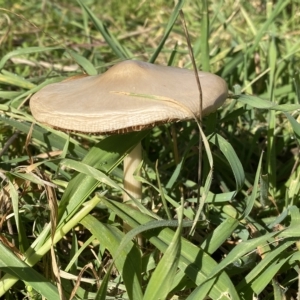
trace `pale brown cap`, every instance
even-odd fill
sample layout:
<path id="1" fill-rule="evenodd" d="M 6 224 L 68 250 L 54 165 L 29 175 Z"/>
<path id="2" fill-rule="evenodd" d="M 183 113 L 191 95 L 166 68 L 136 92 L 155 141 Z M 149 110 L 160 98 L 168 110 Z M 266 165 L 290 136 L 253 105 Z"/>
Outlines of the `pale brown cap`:
<path id="1" fill-rule="evenodd" d="M 95 133 L 124 132 L 140 130 L 164 123 L 192 119 L 194 115 L 199 116 L 199 93 L 194 73 L 192 70 L 163 66 L 137 61 L 129 60 L 117 64 L 101 75 L 95 76 L 89 76 L 67 80 L 61 82 L 48 85 L 35 94 L 30 101 L 30 106 L 33 116 L 40 122 L 54 127 L 72 131 Z M 216 75 L 204 72 L 198 72 L 203 94 L 203 116 L 215 111 L 225 100 L 227 96 L 227 86 L 224 80 Z"/>

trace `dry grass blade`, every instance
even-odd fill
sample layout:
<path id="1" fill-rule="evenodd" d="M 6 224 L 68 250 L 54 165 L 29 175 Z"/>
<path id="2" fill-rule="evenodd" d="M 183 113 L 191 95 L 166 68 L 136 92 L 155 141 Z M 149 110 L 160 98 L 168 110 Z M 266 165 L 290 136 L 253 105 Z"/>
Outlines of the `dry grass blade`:
<path id="1" fill-rule="evenodd" d="M 74 298 L 76 294 L 76 292 L 80 285 L 82 277 L 85 271 L 89 268 L 91 269 L 97 281 L 99 280 L 97 273 L 94 268 L 92 263 L 89 263 L 83 267 L 79 274 L 77 278 L 76 284 L 75 284 L 69 299 L 70 300 Z"/>
<path id="2" fill-rule="evenodd" d="M 51 233 L 51 250 L 52 268 L 55 278 L 57 284 L 58 290 L 60 296 L 60 300 L 65 300 L 62 284 L 60 276 L 58 263 L 56 257 L 54 245 L 54 238 L 56 231 L 57 222 L 58 216 L 58 208 L 56 194 L 54 188 L 48 185 L 45 185 L 45 188 L 50 210 Z M 45 177 L 46 175 L 42 176 Z M 47 179 L 48 181 L 48 178 L 44 178 Z"/>
<path id="3" fill-rule="evenodd" d="M 189 35 L 184 16 L 183 10 L 180 10 L 180 14 L 185 35 L 188 47 L 189 53 L 192 63 L 196 81 L 199 92 L 199 121 L 198 125 L 201 130 L 200 129 L 199 136 L 199 141 L 198 148 L 199 146 L 198 159 L 198 185 L 197 200 L 198 210 L 196 216 L 197 217 L 199 217 L 204 204 L 204 200 L 203 196 L 200 204 L 200 192 L 202 181 L 202 151 L 203 146 L 202 133 L 201 134 L 202 128 L 202 120 L 203 98 L 202 89 L 198 73 L 197 68 Z M 195 225 L 196 227 L 197 218 L 195 218 L 195 222 L 192 228 L 191 233 L 194 231 Z"/>

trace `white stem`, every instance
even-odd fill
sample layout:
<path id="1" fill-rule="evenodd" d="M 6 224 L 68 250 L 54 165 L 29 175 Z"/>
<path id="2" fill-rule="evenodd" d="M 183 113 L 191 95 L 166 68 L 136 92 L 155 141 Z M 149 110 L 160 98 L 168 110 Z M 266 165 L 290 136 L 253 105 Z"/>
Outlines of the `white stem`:
<path id="1" fill-rule="evenodd" d="M 141 182 L 137 181 L 134 177 L 133 175 L 134 173 L 137 169 L 141 162 L 142 158 L 142 154 L 141 143 L 138 143 L 134 149 L 125 157 L 124 162 L 124 188 L 130 195 L 136 199 L 141 199 L 142 191 L 142 187 Z M 124 202 L 130 200 L 130 197 L 125 193 L 124 192 L 123 200 Z"/>

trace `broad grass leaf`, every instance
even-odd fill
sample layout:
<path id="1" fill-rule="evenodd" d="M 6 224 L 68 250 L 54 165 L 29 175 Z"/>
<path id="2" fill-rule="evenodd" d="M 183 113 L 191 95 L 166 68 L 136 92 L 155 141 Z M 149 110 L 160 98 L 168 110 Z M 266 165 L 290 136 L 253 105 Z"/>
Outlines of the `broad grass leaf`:
<path id="1" fill-rule="evenodd" d="M 180 207 L 178 211 L 178 226 L 170 244 L 169 245 L 160 261 L 152 274 L 149 282 L 146 289 L 143 300 L 149 300 L 166 299 L 172 288 L 172 286 L 177 269 L 179 261 L 181 249 L 181 242 L 182 222 L 182 218 L 183 214 L 182 211 L 183 207 Z"/>
<path id="2" fill-rule="evenodd" d="M 282 104 L 280 105 L 276 105 L 272 107 L 272 111 L 273 110 L 284 112 L 299 110 L 300 108 L 300 104 Z"/>
<path id="3" fill-rule="evenodd" d="M 126 289 L 130 299 L 142 299 L 141 276 L 141 257 L 140 252 L 131 240 L 122 249 L 119 254 L 115 261 L 116 266 L 118 270 L 122 275 L 122 277 L 126 286 Z M 81 219 L 81 224 L 87 228 L 98 240 L 112 255 L 114 257 L 118 250 L 123 237 L 124 237 L 124 233 L 119 230 L 115 227 L 107 224 L 102 223 L 90 215 L 88 215 L 82 221 Z M 101 297 L 100 297 L 97 299 L 106 299 Z"/>
<path id="4" fill-rule="evenodd" d="M 213 299 L 218 299 L 225 291 L 234 299 L 239 299 L 238 295 L 230 279 L 225 272 L 221 272 L 218 277 L 210 281 L 206 281 L 212 269 L 216 268 L 218 264 L 207 254 L 204 251 L 183 238 L 181 241 L 182 244 L 181 253 L 179 261 L 179 268 L 197 285 L 203 284 L 205 287 L 205 292 Z M 103 198 L 104 203 L 123 220 L 127 222 L 133 229 L 141 224 L 145 224 L 153 220 L 150 216 L 141 213 L 123 204 Z M 164 253 L 171 242 L 174 235 L 174 231 L 168 228 L 162 229 L 154 229 L 149 231 L 145 231 L 142 235 L 146 238 L 162 252 Z"/>
<path id="5" fill-rule="evenodd" d="M 279 261 L 275 261 L 273 262 L 263 270 L 256 280 L 251 284 L 252 289 L 255 291 L 255 294 L 260 294 L 266 287 L 276 276 L 283 265 L 287 262 L 289 258 L 285 258 L 287 259 L 280 259 Z M 245 294 L 245 299 L 247 299 L 247 289 L 246 289 L 240 294 Z M 254 299 L 249 297 L 248 299 Z M 249 284 L 248 287 L 250 286 Z"/>
<path id="6" fill-rule="evenodd" d="M 242 94 L 238 96 L 236 100 L 246 105 L 260 109 L 271 109 L 275 104 L 272 102 L 268 100 L 263 99 L 259 97 L 250 95 Z"/>
<path id="7" fill-rule="evenodd" d="M 281 262 L 286 263 L 286 259 L 283 257 L 284 253 L 295 241 L 285 241 L 284 243 L 275 248 L 264 256 L 262 260 L 257 264 L 253 270 L 249 273 L 246 276 L 237 286 L 237 291 L 245 297 L 254 293 L 258 294 L 270 283 L 271 279 L 275 276 L 277 272 L 277 268 L 282 266 Z M 269 275 L 267 276 L 265 272 L 269 266 L 273 266 L 271 276 L 270 276 L 270 270 L 268 270 Z M 289 253 L 287 257 L 290 257 Z"/>
<path id="8" fill-rule="evenodd" d="M 293 205 L 289 207 L 289 211 L 291 216 L 291 226 L 300 226 L 300 213 L 298 207 Z"/>
<path id="9" fill-rule="evenodd" d="M 10 100 L 15 98 L 22 94 L 22 92 L 10 91 L 0 91 L 0 98 L 4 99 L 8 99 Z"/>
<path id="10" fill-rule="evenodd" d="M 278 279 L 273 278 L 272 280 L 274 300 L 283 300 L 287 299 L 286 295 L 286 291 L 282 287 L 277 280 Z"/>
<path id="11" fill-rule="evenodd" d="M 278 105 L 273 102 L 261 98 L 256 96 L 243 94 L 237 97 L 236 100 L 242 103 L 250 106 L 255 108 L 262 109 L 273 110 L 285 112 L 289 111 L 293 111 L 299 109 L 300 109 L 300 105 L 298 104 L 284 104 Z"/>
<path id="12" fill-rule="evenodd" d="M 231 167 L 231 169 L 235 178 L 236 184 L 236 190 L 239 191 L 242 187 L 244 183 L 245 179 L 245 176 L 243 168 L 241 163 L 236 153 L 233 148 L 223 137 L 218 134 L 213 134 L 209 136 L 208 135 L 208 140 L 217 146 L 224 155 L 228 161 Z"/>
<path id="13" fill-rule="evenodd" d="M 167 227 L 174 227 L 178 228 L 179 225 L 183 227 L 190 227 L 194 224 L 193 223 L 192 221 L 185 221 L 181 223 L 177 220 L 166 220 L 156 219 L 140 225 L 130 230 L 124 237 L 121 242 L 119 246 L 119 248 L 116 254 L 120 254 L 118 252 L 122 250 L 126 245 L 128 243 L 137 236 L 141 234 L 142 233 L 155 229 Z M 103 200 L 110 201 L 110 200 L 103 198 Z"/>
<path id="14" fill-rule="evenodd" d="M 6 84 L 7 85 L 11 85 L 19 87 L 30 90 L 31 89 L 36 87 L 36 85 L 19 76 L 15 75 L 17 74 L 12 74 L 9 72 L 3 70 L 1 75 L 1 72 L 0 75 L 0 83 Z"/>
<path id="15" fill-rule="evenodd" d="M 29 266 L 21 260 L 10 250 L 2 243 L 0 243 L 0 253 L 1 251 L 0 260 L 0 268 L 2 272 L 9 274 L 32 286 L 36 291 L 42 295 L 47 299 L 59 299 L 59 295 L 56 287 L 51 283 L 42 275 Z M 2 288 L 5 288 L 1 283 L 0 293 L 3 294 Z"/>
<path id="16" fill-rule="evenodd" d="M 248 195 L 246 203 L 246 207 L 243 213 L 241 218 L 243 219 L 247 217 L 250 213 L 251 212 L 256 199 L 258 195 L 257 194 L 259 186 L 259 181 L 261 173 L 261 167 L 262 163 L 263 153 L 261 153 L 261 154 L 257 169 L 253 186 L 250 198 Z"/>
<path id="17" fill-rule="evenodd" d="M 235 230 L 239 224 L 238 220 L 231 217 L 227 217 L 216 229 L 214 229 L 210 235 L 206 237 L 205 241 L 201 244 L 201 248 L 205 250 L 205 252 L 209 254 L 213 254 Z"/>
<path id="18" fill-rule="evenodd" d="M 134 132 L 124 135 L 112 135 L 98 143 L 96 146 L 92 147 L 82 162 L 93 167 L 109 173 L 121 162 L 126 154 L 144 137 L 148 134 L 148 131 L 143 131 L 141 132 Z M 69 183 L 67 188 L 64 193 L 59 206 L 59 226 L 67 220 L 65 219 L 70 219 L 75 212 L 79 209 L 82 204 L 90 195 L 95 189 L 99 183 L 96 178 L 80 173 L 75 175 Z"/>
<path id="19" fill-rule="evenodd" d="M 96 69 L 90 61 L 81 55 L 71 50 L 68 50 L 67 52 L 76 62 L 77 63 L 83 68 L 88 75 L 97 75 L 98 73 Z"/>
<path id="20" fill-rule="evenodd" d="M 44 185 L 46 183 L 47 185 L 47 182 L 42 179 L 36 175 L 32 173 L 28 173 L 24 170 L 23 172 L 9 172 L 8 174 L 15 177 L 19 178 L 25 181 L 29 181 L 38 185 Z M 53 187 L 56 185 L 48 183 L 52 186 Z M 42 164 L 41 162 L 40 164 Z"/>
<path id="21" fill-rule="evenodd" d="M 269 242 L 276 234 L 277 237 L 286 236 L 284 237 L 291 236 L 297 227 L 295 225 L 295 228 L 288 230 L 280 232 L 274 232 L 266 234 L 263 236 L 241 243 L 234 247 L 228 255 L 213 269 L 211 273 L 207 278 L 210 280 L 217 277 L 220 272 L 225 269 L 225 267 L 252 251 L 258 247 Z M 273 265 L 267 272 L 262 279 L 265 287 L 278 271 L 282 265 L 287 261 L 285 260 L 277 265 Z M 196 288 L 188 299 L 188 300 L 195 299 L 202 299 L 203 293 L 200 293 L 202 288 L 201 286 Z M 242 286 L 239 287 L 240 295 L 244 295 L 243 292 L 246 288 L 249 288 L 248 281 L 247 283 L 243 282 Z M 258 279 L 257 284 L 257 288 L 260 292 L 262 285 Z M 262 274 L 264 269 L 260 267 L 260 272 L 257 272 L 257 269 L 255 270 L 256 274 Z M 276 254 L 280 255 L 282 251 L 278 251 Z M 263 266 L 266 268 L 267 264 Z"/>
<path id="22" fill-rule="evenodd" d="M 234 247 L 231 251 L 218 265 L 210 274 L 209 279 L 215 276 L 222 270 L 227 266 L 246 254 L 251 251 L 264 244 L 268 244 L 276 236 L 277 239 L 285 238 L 291 238 L 294 242 L 298 239 L 300 235 L 299 230 L 299 226 L 298 224 L 292 225 L 280 231 L 268 233 L 261 236 L 241 243 Z"/>
<path id="23" fill-rule="evenodd" d="M 74 170 L 78 172 L 79 173 L 87 175 L 94 178 L 95 179 L 99 182 L 103 183 L 107 185 L 120 191 L 124 190 L 113 180 L 107 176 L 107 175 L 93 167 L 90 166 L 82 162 L 78 162 L 70 159 L 63 159 L 60 163 L 60 165 Z"/>
<path id="24" fill-rule="evenodd" d="M 225 269 L 225 267 L 237 260 L 241 257 L 245 255 L 249 252 L 254 250 L 257 247 L 263 244 L 267 243 L 268 240 L 271 240 L 274 235 L 278 234 L 278 232 L 274 232 L 272 233 L 268 233 L 263 236 L 243 242 L 242 242 L 234 247 L 226 257 L 220 262 L 216 268 L 214 268 L 209 276 L 209 279 L 217 275 L 220 271 Z"/>

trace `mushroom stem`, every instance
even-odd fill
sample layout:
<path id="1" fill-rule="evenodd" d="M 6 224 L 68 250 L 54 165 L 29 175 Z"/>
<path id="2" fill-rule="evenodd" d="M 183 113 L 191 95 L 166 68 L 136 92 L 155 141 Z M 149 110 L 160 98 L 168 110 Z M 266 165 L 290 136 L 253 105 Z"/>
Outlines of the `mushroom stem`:
<path id="1" fill-rule="evenodd" d="M 142 154 L 141 143 L 138 143 L 125 158 L 124 161 L 124 188 L 133 198 L 137 199 L 141 199 L 142 190 L 142 186 L 140 182 L 135 179 L 133 175 L 139 166 L 140 163 L 142 159 Z M 130 198 L 126 193 L 125 193 L 124 192 L 123 201 L 125 202 L 131 199 Z"/>
<path id="2" fill-rule="evenodd" d="M 136 180 L 133 175 L 139 166 L 142 159 L 142 149 L 140 141 L 127 155 L 124 160 L 124 178 L 123 180 L 124 188 L 127 193 L 123 193 L 123 202 L 130 200 L 129 193 L 133 198 L 137 199 L 141 199 L 142 193 L 142 186 L 141 182 Z M 137 235 L 137 242 L 142 248 L 143 244 L 143 240 L 141 235 Z M 125 232 L 131 229 L 129 225 L 126 222 L 124 225 Z M 133 202 L 132 207 L 136 207 Z"/>

